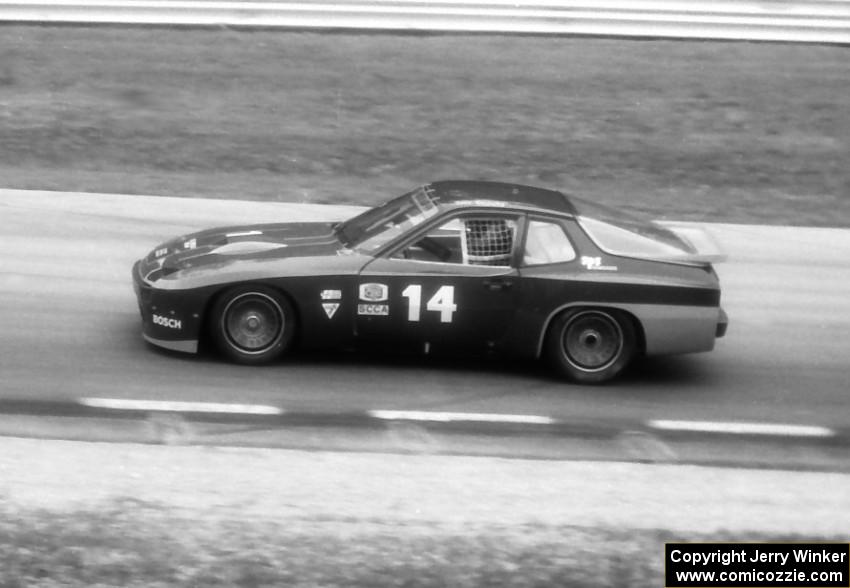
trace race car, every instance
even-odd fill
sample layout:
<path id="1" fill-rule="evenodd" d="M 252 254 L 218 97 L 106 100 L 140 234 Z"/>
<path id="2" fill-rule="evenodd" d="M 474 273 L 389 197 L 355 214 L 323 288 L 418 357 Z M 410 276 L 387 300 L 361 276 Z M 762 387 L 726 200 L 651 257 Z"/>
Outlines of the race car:
<path id="1" fill-rule="evenodd" d="M 275 361 L 294 349 L 378 347 L 398 352 L 502 355 L 526 358 L 549 358 L 559 373 L 575 382 L 590 384 L 607 381 L 621 373 L 635 356 L 710 351 L 729 323 L 720 303 L 720 286 L 711 262 L 719 260 L 719 250 L 693 245 L 711 241 L 697 229 L 677 230 L 552 190 L 508 183 L 473 181 L 439 181 L 420 187 L 343 222 L 297 222 L 216 228 L 181 236 L 157 246 L 131 269 L 145 337 L 153 346 L 193 353 L 208 344 L 236 363 L 259 364 Z"/>

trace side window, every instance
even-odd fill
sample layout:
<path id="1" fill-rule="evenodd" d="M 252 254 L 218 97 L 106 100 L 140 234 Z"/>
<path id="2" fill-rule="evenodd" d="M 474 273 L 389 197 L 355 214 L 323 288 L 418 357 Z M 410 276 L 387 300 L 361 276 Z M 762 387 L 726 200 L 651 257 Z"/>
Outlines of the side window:
<path id="1" fill-rule="evenodd" d="M 516 239 L 518 223 L 515 218 L 491 216 L 466 216 L 450 220 L 436 228 L 429 230 L 427 234 L 392 257 L 425 261 L 474 265 L 509 266 Z"/>
<path id="2" fill-rule="evenodd" d="M 500 218 L 469 218 L 464 221 L 465 228 L 464 251 L 465 262 L 473 265 L 510 266 L 511 256 L 517 231 L 517 225 L 516 221 Z"/>
<path id="3" fill-rule="evenodd" d="M 558 223 L 532 220 L 528 226 L 522 265 L 527 266 L 567 262 L 576 259 L 576 253 L 562 226 Z"/>

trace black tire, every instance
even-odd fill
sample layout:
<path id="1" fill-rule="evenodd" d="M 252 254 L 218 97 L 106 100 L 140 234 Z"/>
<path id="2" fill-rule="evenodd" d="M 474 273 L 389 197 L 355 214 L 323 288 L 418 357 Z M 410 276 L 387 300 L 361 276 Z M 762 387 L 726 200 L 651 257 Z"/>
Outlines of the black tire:
<path id="1" fill-rule="evenodd" d="M 295 311 L 287 298 L 271 288 L 257 285 L 236 287 L 226 292 L 218 298 L 211 309 L 210 318 L 211 333 L 216 345 L 223 355 L 237 363 L 255 365 L 269 363 L 281 357 L 291 347 L 296 327 Z"/>
<path id="2" fill-rule="evenodd" d="M 631 319 L 622 312 L 610 309 L 583 308 L 564 312 L 553 321 L 547 341 L 547 350 L 550 358 L 562 375 L 575 382 L 586 384 L 598 384 L 609 380 L 621 373 L 635 355 L 637 344 L 635 327 Z"/>

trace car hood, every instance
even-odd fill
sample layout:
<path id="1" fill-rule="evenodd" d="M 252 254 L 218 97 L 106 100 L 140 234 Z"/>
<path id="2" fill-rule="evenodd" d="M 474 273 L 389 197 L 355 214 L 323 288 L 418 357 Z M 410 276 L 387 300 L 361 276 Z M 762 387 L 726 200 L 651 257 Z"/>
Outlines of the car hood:
<path id="1" fill-rule="evenodd" d="M 259 259 L 279 259 L 289 257 L 335 256 L 344 247 L 335 234 L 333 223 L 319 222 L 302 222 L 219 227 L 181 236 L 163 243 L 150 252 L 142 261 L 140 270 L 143 277 L 149 281 L 183 270 L 226 264 L 234 260 Z"/>

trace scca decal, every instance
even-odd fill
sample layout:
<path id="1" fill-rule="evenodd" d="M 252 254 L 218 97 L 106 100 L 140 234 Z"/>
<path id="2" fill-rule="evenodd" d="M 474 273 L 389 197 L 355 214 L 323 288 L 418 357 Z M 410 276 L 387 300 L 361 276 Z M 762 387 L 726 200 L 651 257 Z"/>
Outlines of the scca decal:
<path id="1" fill-rule="evenodd" d="M 178 330 L 182 329 L 182 324 L 181 320 L 175 319 L 170 317 L 162 316 L 157 314 L 153 314 L 152 317 L 153 323 L 167 328 Z"/>
<path id="2" fill-rule="evenodd" d="M 389 306 L 385 304 L 358 304 L 357 311 L 358 315 L 379 316 L 389 316 Z"/>

